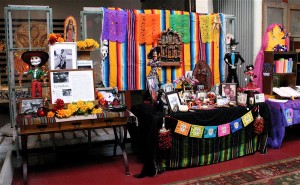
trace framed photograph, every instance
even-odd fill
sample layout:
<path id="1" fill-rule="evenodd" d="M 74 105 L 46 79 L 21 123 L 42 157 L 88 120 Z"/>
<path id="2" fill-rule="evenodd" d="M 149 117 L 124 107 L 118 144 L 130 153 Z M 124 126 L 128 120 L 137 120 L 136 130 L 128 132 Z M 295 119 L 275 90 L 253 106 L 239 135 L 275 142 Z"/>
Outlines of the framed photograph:
<path id="1" fill-rule="evenodd" d="M 192 78 L 193 74 L 193 71 L 185 71 L 185 78 Z"/>
<path id="2" fill-rule="evenodd" d="M 77 46 L 76 42 L 63 42 L 61 43 L 57 42 L 54 44 L 49 46 L 50 67 L 50 70 L 71 69 L 76 69 L 77 67 Z"/>
<path id="3" fill-rule="evenodd" d="M 118 87 L 109 87 L 105 88 L 106 87 L 102 88 L 96 88 L 96 91 L 101 93 L 104 97 L 104 99 L 110 103 L 111 102 L 115 99 L 117 99 L 115 98 L 119 99 L 118 95 L 119 91 L 118 93 Z"/>
<path id="4" fill-rule="evenodd" d="M 85 101 L 95 101 L 94 80 L 93 70 L 91 69 L 75 69 L 73 70 L 51 70 L 50 73 L 51 103 L 54 104 L 57 98 L 62 99 L 65 103 L 69 103 L 76 102 L 80 100 Z"/>
<path id="5" fill-rule="evenodd" d="M 157 101 L 158 94 L 159 88 L 159 82 L 156 76 L 148 76 L 147 79 L 147 85 L 149 92 L 151 96 L 152 101 Z"/>
<path id="6" fill-rule="evenodd" d="M 178 112 L 179 110 L 179 105 L 181 105 L 181 103 L 178 93 L 175 91 L 170 92 L 166 93 L 166 97 L 170 112 Z"/>
<path id="7" fill-rule="evenodd" d="M 255 103 L 258 103 L 265 102 L 265 98 L 264 93 L 259 93 L 261 94 L 256 94 L 254 95 L 255 101 Z"/>
<path id="8" fill-rule="evenodd" d="M 38 108 L 41 107 L 43 107 L 44 103 L 44 102 L 43 98 L 29 98 L 27 99 L 20 99 L 20 105 L 19 112 L 20 114 L 29 113 L 36 113 Z"/>
<path id="9" fill-rule="evenodd" d="M 164 84 L 163 88 L 165 93 L 169 92 L 174 91 L 174 87 L 172 83 L 168 83 Z"/>
<path id="10" fill-rule="evenodd" d="M 220 94 L 224 97 L 228 97 L 230 101 L 237 101 L 237 84 L 235 83 L 222 83 L 221 85 L 220 92 L 221 90 Z"/>

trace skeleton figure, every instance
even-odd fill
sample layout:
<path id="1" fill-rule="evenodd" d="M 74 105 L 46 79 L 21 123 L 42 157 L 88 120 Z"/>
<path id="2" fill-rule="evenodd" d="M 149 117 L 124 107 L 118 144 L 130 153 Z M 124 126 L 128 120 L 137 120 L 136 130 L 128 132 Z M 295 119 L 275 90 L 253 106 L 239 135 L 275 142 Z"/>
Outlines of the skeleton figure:
<path id="1" fill-rule="evenodd" d="M 102 61 L 104 61 L 107 56 L 108 52 L 108 41 L 107 40 L 103 40 L 102 42 L 101 51 L 102 57 Z"/>
<path id="2" fill-rule="evenodd" d="M 28 64 L 32 67 L 32 68 L 23 74 L 27 75 L 30 74 L 32 79 L 31 94 L 32 97 L 36 97 L 36 88 L 38 92 L 38 97 L 42 97 L 42 82 L 40 82 L 40 79 L 42 79 L 42 76 L 46 76 L 46 73 L 41 69 L 39 68 L 47 62 L 49 57 L 48 53 L 41 51 L 27 51 L 22 54 L 22 60 Z"/>

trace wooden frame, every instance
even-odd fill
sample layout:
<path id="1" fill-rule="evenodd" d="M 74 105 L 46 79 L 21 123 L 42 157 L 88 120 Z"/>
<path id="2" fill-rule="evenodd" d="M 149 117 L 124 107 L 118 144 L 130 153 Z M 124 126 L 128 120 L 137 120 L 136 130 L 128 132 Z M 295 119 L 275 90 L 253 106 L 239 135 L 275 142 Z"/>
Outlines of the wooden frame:
<path id="1" fill-rule="evenodd" d="M 49 46 L 50 67 L 50 70 L 68 69 L 76 69 L 77 67 L 77 44 L 74 42 L 66 42 L 60 43 L 56 42 L 55 44 Z"/>
<path id="2" fill-rule="evenodd" d="M 289 5 L 288 8 L 288 13 L 287 13 L 289 18 L 287 19 L 288 23 L 289 32 L 291 32 L 291 36 L 299 38 L 300 36 L 300 21 L 299 23 L 300 17 L 300 5 Z M 299 39 L 298 40 L 299 42 Z"/>
<path id="3" fill-rule="evenodd" d="M 95 99 L 94 77 L 93 70 L 91 69 L 76 69 L 72 70 L 51 70 L 50 73 L 51 103 L 54 104 L 57 98 L 62 99 L 65 103 L 69 103 L 76 102 L 80 100 L 85 101 L 94 101 Z"/>
<path id="4" fill-rule="evenodd" d="M 171 91 L 173 92 L 169 92 L 165 94 L 169 108 L 170 112 L 178 112 L 179 110 L 179 105 L 181 105 L 181 103 L 178 93 L 175 91 Z"/>
<path id="5" fill-rule="evenodd" d="M 230 101 L 237 101 L 237 84 L 235 83 L 222 83 L 221 86 L 220 91 L 222 92 L 220 92 L 222 96 L 228 97 Z"/>
<path id="6" fill-rule="evenodd" d="M 283 25 L 286 29 L 287 27 L 287 18 L 286 20 L 287 14 L 287 3 L 279 2 L 265 2 L 263 5 L 263 27 L 262 31 L 264 32 L 268 26 L 269 25 L 273 23 L 277 23 Z M 282 11 L 282 13 L 279 18 L 279 11 Z M 274 16 L 275 15 L 277 16 Z"/>
<path id="7" fill-rule="evenodd" d="M 44 99 L 42 98 L 28 98 L 24 99 L 20 99 L 20 101 L 19 114 L 32 113 L 36 113 L 38 108 L 44 106 Z"/>
<path id="8" fill-rule="evenodd" d="M 64 24 L 64 38 L 65 42 L 76 42 L 77 40 L 77 26 L 75 18 L 73 16 L 69 16 L 65 19 Z"/>

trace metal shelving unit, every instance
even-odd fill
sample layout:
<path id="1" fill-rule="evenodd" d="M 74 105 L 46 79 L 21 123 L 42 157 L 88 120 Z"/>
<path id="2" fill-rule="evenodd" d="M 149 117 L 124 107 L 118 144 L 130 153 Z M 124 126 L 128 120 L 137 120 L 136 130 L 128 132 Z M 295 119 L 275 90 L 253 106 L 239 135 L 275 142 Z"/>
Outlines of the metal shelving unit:
<path id="1" fill-rule="evenodd" d="M 17 87 L 15 83 L 15 71 L 14 56 L 15 52 L 21 52 L 31 50 L 47 50 L 47 46 L 43 47 L 39 47 L 32 44 L 32 22 L 40 22 L 46 25 L 46 40 L 48 35 L 52 32 L 53 28 L 52 17 L 52 9 L 47 6 L 39 6 L 17 5 L 10 5 L 4 8 L 5 26 L 6 50 L 7 62 L 8 84 L 9 97 L 10 121 L 12 127 L 16 124 L 17 110 L 17 102 L 16 91 L 21 87 Z M 20 46 L 16 41 L 17 28 L 25 24 L 25 26 L 24 37 L 27 35 L 28 45 L 24 46 Z"/>

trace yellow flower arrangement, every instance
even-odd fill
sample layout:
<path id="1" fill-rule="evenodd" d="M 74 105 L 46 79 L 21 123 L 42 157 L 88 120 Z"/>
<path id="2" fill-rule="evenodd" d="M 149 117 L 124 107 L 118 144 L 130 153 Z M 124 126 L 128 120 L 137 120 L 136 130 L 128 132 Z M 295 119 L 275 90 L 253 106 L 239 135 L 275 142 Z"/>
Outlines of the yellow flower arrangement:
<path id="1" fill-rule="evenodd" d="M 77 102 L 72 103 L 68 104 L 66 108 L 63 107 L 65 106 L 61 106 L 64 104 L 63 100 L 59 99 L 58 98 L 56 105 L 53 110 L 52 110 L 47 113 L 47 117 L 50 118 L 56 117 L 61 118 L 67 118 L 76 115 L 83 115 L 87 116 L 89 114 L 98 114 L 102 113 L 102 109 L 94 104 L 93 102 L 87 101 L 87 102 L 80 100 Z"/>
<path id="2" fill-rule="evenodd" d="M 77 41 L 77 48 L 80 50 L 99 48 L 99 43 L 93 39 L 85 39 L 84 41 L 80 40 L 82 41 Z"/>

